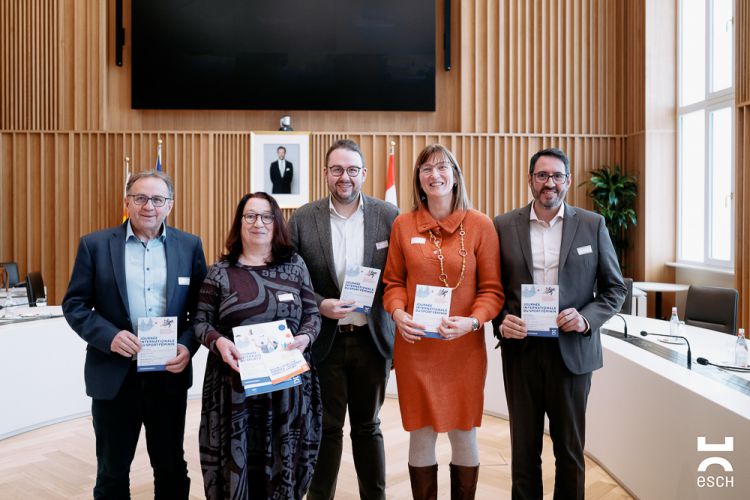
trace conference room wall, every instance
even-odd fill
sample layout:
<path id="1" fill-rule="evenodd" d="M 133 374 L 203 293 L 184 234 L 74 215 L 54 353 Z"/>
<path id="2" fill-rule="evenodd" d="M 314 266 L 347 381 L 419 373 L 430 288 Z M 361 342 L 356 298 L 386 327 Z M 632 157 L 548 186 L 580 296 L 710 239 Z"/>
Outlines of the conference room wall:
<path id="1" fill-rule="evenodd" d="M 208 261 L 218 258 L 237 201 L 250 187 L 250 134 L 231 132 L 15 132 L 0 132 L 0 253 L 18 261 L 21 272 L 40 269 L 47 285 L 51 303 L 59 303 L 67 285 L 79 237 L 91 231 L 120 223 L 122 219 L 122 201 L 125 170 L 123 158 L 129 156 L 135 171 L 153 167 L 157 137 L 163 137 L 163 169 L 174 178 L 176 185 L 175 207 L 167 223 L 202 236 Z M 527 184 L 527 164 L 529 156 L 542 147 L 555 146 L 565 149 L 571 155 L 573 182 L 569 195 L 570 202 L 585 206 L 589 204 L 584 187 L 577 187 L 588 171 L 598 165 L 623 162 L 624 149 L 622 137 L 515 136 L 479 134 L 408 134 L 312 133 L 311 138 L 311 200 L 327 193 L 322 174 L 323 158 L 330 143 L 339 138 L 350 137 L 361 144 L 369 171 L 363 192 L 383 198 L 387 152 L 391 140 L 396 143 L 397 189 L 401 210 L 408 210 L 411 203 L 411 178 L 414 158 L 427 143 L 440 142 L 454 151 L 464 170 L 469 193 L 475 207 L 491 216 L 528 203 L 531 199 Z"/>
<path id="2" fill-rule="evenodd" d="M 750 184 L 750 107 L 750 2 L 738 1 L 735 5 L 736 68 L 735 73 L 736 130 L 735 141 L 736 146 L 735 191 L 735 270 L 736 286 L 740 293 L 740 322 L 747 330 L 750 319 L 750 247 L 748 243 L 750 239 Z"/>

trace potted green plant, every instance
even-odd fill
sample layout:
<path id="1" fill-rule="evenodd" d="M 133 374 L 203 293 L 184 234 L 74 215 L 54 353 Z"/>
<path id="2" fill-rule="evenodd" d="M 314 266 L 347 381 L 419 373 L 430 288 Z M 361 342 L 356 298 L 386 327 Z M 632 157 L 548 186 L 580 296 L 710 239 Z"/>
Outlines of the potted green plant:
<path id="1" fill-rule="evenodd" d="M 628 228 L 637 224 L 637 217 L 634 207 L 637 191 L 637 177 L 626 175 L 618 164 L 613 167 L 606 166 L 590 171 L 588 181 L 584 182 L 590 189 L 588 196 L 592 199 L 595 211 L 601 214 L 604 218 L 620 263 L 622 268 L 624 264 L 625 252 L 629 245 L 627 234 Z"/>

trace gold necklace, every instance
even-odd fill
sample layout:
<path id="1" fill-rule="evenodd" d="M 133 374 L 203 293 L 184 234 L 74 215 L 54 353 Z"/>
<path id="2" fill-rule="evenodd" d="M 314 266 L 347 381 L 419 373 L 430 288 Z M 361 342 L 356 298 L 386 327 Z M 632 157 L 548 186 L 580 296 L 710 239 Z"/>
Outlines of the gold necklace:
<path id="1" fill-rule="evenodd" d="M 463 281 L 466 267 L 466 257 L 467 253 L 465 249 L 464 242 L 465 231 L 464 230 L 462 222 L 459 227 L 460 243 L 460 249 L 458 252 L 462 259 L 462 265 L 459 279 L 455 286 L 451 287 L 448 283 L 446 274 L 444 268 L 444 258 L 441 247 L 441 243 L 435 236 L 431 230 L 428 230 L 431 241 L 436 248 L 441 271 L 439 278 L 447 288 L 455 289 L 458 288 Z"/>

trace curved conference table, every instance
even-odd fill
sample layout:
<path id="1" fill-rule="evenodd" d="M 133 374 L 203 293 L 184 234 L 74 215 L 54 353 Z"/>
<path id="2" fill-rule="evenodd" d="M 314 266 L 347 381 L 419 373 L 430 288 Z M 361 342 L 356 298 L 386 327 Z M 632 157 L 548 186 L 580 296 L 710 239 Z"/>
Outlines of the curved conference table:
<path id="1" fill-rule="evenodd" d="M 683 367 L 685 346 L 663 344 L 650 337 L 637 341 L 675 352 L 676 362 L 661 357 L 623 339 L 602 334 L 605 367 L 595 372 L 587 412 L 587 453 L 634 495 L 643 499 L 748 498 L 750 487 L 750 376 L 744 375 L 731 383 L 713 378 L 718 369 L 697 365 L 695 359 L 701 355 L 717 363 L 727 357 L 732 336 L 686 326 L 683 333 L 690 338 L 693 351 L 693 371 Z M 0 321 L 0 409 L 0 440 L 38 427 L 89 414 L 91 401 L 85 394 L 83 375 L 85 344 L 68 326 L 63 317 L 7 324 Z M 485 333 L 488 349 L 488 373 L 485 394 L 485 410 L 490 414 L 507 417 L 499 350 L 493 350 L 496 342 L 487 326 Z M 668 334 L 668 323 L 643 317 L 626 316 L 631 335 L 643 330 Z M 194 359 L 194 383 L 189 397 L 200 397 L 207 350 L 202 348 Z M 708 443 L 723 443 L 725 435 L 734 438 L 734 451 L 698 452 L 697 444 L 699 436 L 705 436 Z M 733 488 L 697 487 L 698 475 L 733 477 Z M 711 465 L 703 475 L 696 472 L 702 460 L 716 456 L 727 459 L 734 470 L 725 475 L 720 465 Z M 622 320 L 614 317 L 605 327 L 614 331 L 622 332 Z M 396 391 L 393 379 L 387 391 L 393 396 Z"/>

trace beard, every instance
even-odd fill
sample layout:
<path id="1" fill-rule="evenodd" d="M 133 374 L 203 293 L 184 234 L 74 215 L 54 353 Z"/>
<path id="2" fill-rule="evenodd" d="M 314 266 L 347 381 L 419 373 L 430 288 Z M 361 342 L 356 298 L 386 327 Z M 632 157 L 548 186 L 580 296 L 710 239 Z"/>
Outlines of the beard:
<path id="1" fill-rule="evenodd" d="M 353 184 L 351 188 L 351 193 L 347 196 L 340 196 L 338 189 L 334 189 L 331 193 L 335 200 L 343 204 L 349 204 L 355 201 L 359 196 L 360 192 Z"/>

